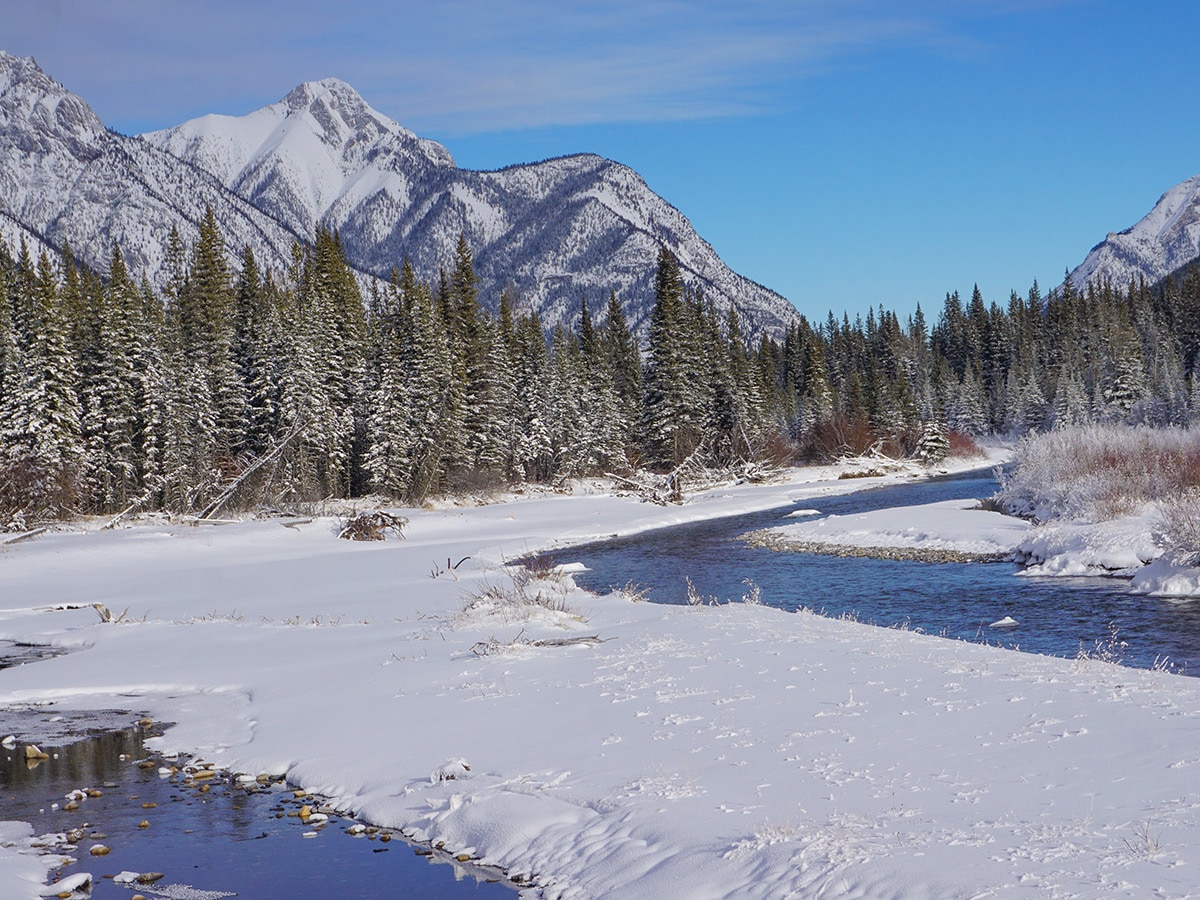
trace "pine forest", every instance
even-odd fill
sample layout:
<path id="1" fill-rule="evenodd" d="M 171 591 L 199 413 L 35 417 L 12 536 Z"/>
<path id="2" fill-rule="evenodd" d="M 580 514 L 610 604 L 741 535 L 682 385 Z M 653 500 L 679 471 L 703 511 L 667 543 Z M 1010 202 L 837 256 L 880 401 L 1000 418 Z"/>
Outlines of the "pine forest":
<path id="1" fill-rule="evenodd" d="M 434 495 L 601 474 L 670 473 L 689 463 L 718 468 L 826 459 L 869 451 L 938 461 L 959 435 L 1022 434 L 1091 422 L 1186 426 L 1200 417 L 1200 275 L 1194 272 L 1158 284 L 1104 285 L 1009 296 L 1006 305 L 950 293 L 932 325 L 920 308 L 904 320 L 882 307 L 852 321 L 846 314 L 816 324 L 802 317 L 780 337 L 746 335 L 735 311 L 722 316 L 701 291 L 686 287 L 671 251 L 660 251 L 655 276 L 655 301 L 644 343 L 631 331 L 619 297 L 581 298 L 573 329 L 545 330 L 512 293 L 481 303 L 468 242 L 460 236 L 450 266 L 429 284 L 406 261 L 365 291 L 348 265 L 337 233 L 320 231 L 311 247 L 295 246 L 287 272 L 262 272 L 249 249 L 232 268 L 211 210 L 191 248 L 172 235 L 161 292 L 126 266 L 116 246 L 106 277 L 77 264 L 68 247 L 57 260 L 0 245 L 0 524 L 16 528 L 47 517 L 159 510 L 203 515 L 217 510 L 381 494 L 412 504 Z"/>

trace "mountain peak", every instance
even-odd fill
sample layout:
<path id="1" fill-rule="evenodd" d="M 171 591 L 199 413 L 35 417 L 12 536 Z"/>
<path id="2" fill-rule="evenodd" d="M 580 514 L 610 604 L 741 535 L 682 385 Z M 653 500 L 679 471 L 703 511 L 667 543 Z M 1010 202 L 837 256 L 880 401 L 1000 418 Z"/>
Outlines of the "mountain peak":
<path id="1" fill-rule="evenodd" d="M 330 77 L 321 80 L 303 82 L 289 92 L 282 101 L 291 112 L 311 110 L 316 106 L 323 106 L 329 109 L 338 111 L 344 118 L 357 119 L 367 116 L 377 119 L 386 119 L 370 107 L 358 92 L 349 84 L 337 78 Z"/>
<path id="2" fill-rule="evenodd" d="M 372 108 L 353 86 L 335 76 L 319 80 L 303 82 L 287 94 L 277 106 L 283 107 L 288 118 L 307 115 L 312 121 L 312 130 L 330 148 L 365 147 L 391 135 L 436 165 L 453 166 L 453 159 L 445 148 L 433 141 L 420 138 L 394 120 Z"/>
<path id="3" fill-rule="evenodd" d="M 1089 282 L 1100 283 L 1107 281 L 1121 288 L 1140 277 L 1152 284 L 1200 256 L 1200 175 L 1196 175 L 1175 186 L 1163 194 L 1150 212 L 1134 225 L 1119 232 L 1111 233 L 1091 250 L 1085 259 L 1067 278 L 1076 289 L 1083 289 Z"/>
<path id="4" fill-rule="evenodd" d="M 18 57 L 0 50 L 0 123 L 22 135 L 26 144 L 32 141 L 38 144 L 50 136 L 70 144 L 72 153 L 81 158 L 94 154 L 89 146 L 105 129 L 103 123 L 83 99 L 72 93 L 45 73 L 32 57 Z"/>

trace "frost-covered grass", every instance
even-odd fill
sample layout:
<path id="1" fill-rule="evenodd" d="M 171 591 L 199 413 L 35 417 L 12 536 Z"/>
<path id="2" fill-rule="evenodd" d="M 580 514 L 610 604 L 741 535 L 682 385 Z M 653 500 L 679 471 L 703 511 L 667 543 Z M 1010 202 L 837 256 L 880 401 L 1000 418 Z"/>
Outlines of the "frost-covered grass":
<path id="1" fill-rule="evenodd" d="M 1136 428 L 1111 425 L 1094 425 L 1035 435 L 1026 438 L 1016 450 L 1013 463 L 1001 475 L 997 498 L 1008 512 L 1040 520 L 1067 519 L 1094 522 L 1141 514 L 1149 503 L 1164 502 L 1172 510 L 1181 536 L 1188 534 L 1188 521 L 1176 504 L 1200 488 L 1200 434 L 1196 430 Z"/>
<path id="2" fill-rule="evenodd" d="M 1017 549 L 1017 558 L 1029 565 L 1027 573 L 1041 575 L 1132 574 L 1134 591 L 1182 598 L 1200 595 L 1200 431 L 1174 428 L 1160 429 L 1094 425 L 1030 436 L 1017 449 L 1012 464 L 1000 476 L 1001 488 L 994 501 L 1009 513 L 1031 517 L 1040 524 Z"/>
<path id="3" fill-rule="evenodd" d="M 1159 503 L 1160 527 L 1157 535 L 1166 550 L 1182 563 L 1195 566 L 1200 564 L 1200 488 L 1192 487 Z"/>

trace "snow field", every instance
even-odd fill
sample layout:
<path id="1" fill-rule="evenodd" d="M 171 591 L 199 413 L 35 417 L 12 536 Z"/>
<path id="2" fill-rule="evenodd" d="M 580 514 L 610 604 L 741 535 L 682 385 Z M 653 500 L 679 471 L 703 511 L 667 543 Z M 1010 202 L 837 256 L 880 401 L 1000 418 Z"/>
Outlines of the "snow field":
<path id="1" fill-rule="evenodd" d="M 236 773 L 278 773 L 363 818 L 536 879 L 531 897 L 738 897 L 1189 896 L 1200 860 L 1200 798 L 1194 794 L 1200 684 L 1191 679 L 1088 660 L 1064 661 L 750 605 L 675 607 L 586 594 L 561 570 L 516 586 L 500 564 L 533 550 L 704 517 L 800 502 L 849 487 L 837 482 L 729 488 L 668 509 L 601 495 L 524 500 L 473 509 L 402 512 L 412 520 L 403 541 L 360 544 L 337 540 L 331 519 L 289 529 L 270 521 L 206 528 L 153 526 L 108 533 L 47 535 L 0 553 L 0 637 L 59 643 L 79 652 L 0 672 L 0 705 L 52 703 L 61 708 L 132 708 L 178 724 L 159 739 L 160 750 L 198 753 Z M 0 862 L 0 896 L 37 896 L 16 826 L 5 826 Z M 89 606 L 94 601 L 130 613 L 121 624 L 102 624 Z M 521 593 L 553 602 L 518 603 Z"/>

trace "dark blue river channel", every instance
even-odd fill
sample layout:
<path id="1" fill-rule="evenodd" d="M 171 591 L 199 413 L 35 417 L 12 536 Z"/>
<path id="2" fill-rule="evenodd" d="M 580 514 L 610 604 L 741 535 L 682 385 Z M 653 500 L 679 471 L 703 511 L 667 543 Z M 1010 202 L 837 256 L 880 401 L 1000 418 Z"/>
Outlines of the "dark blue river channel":
<path id="1" fill-rule="evenodd" d="M 517 896 L 495 873 L 470 867 L 426 847 L 414 847 L 386 829 L 354 834 L 354 821 L 331 812 L 323 824 L 304 823 L 296 814 L 305 805 L 318 809 L 320 797 L 298 797 L 288 784 L 241 785 L 224 776 L 191 783 L 181 774 L 161 775 L 159 769 L 178 761 L 155 758 L 142 747 L 147 731 L 136 726 L 113 730 L 112 722 L 137 718 L 132 712 L 55 714 L 49 709 L 0 712 L 0 737 L 12 733 L 21 737 L 14 749 L 0 749 L 0 819 L 31 822 L 37 835 L 64 834 L 70 842 L 55 849 L 78 862 L 51 873 L 51 881 L 85 871 L 94 875 L 92 891 L 71 894 L 96 900 L 129 900 L 134 894 L 174 900 L 219 900 L 233 896 L 258 900 L 337 897 L 427 900 L 503 900 Z M 34 740 L 51 758 L 27 762 L 23 745 Z M 146 883 L 122 884 L 114 878 L 124 872 L 139 873 Z M 70 805 L 67 794 L 89 788 L 93 795 Z M 102 845 L 108 852 L 94 855 Z"/>
<path id="2" fill-rule="evenodd" d="M 794 508 L 816 508 L 823 514 L 845 515 L 877 509 L 991 495 L 998 487 L 991 475 L 976 473 L 802 501 L 793 507 L 687 525 L 571 550 L 570 555 L 593 570 L 575 576 L 578 583 L 600 593 L 631 582 L 649 591 L 649 599 L 664 603 L 686 603 L 686 577 L 701 595 L 737 600 L 747 592 L 746 578 L 760 586 L 763 603 L 791 611 L 803 606 L 832 617 L 847 615 L 881 626 L 904 626 L 926 633 L 1072 658 L 1082 649 L 1096 653 L 1098 640 L 1125 665 L 1148 667 L 1165 658 L 1175 672 L 1200 675 L 1200 604 L 1172 602 L 1129 593 L 1127 580 L 1108 578 L 1036 578 L 1017 576 L 1018 566 L 1007 563 L 936 564 L 777 552 L 745 545 L 738 536 L 756 529 L 789 523 L 785 516 Z M 1007 615 L 1019 621 L 1018 628 L 1002 630 L 987 627 Z"/>

